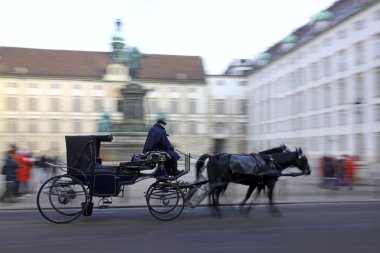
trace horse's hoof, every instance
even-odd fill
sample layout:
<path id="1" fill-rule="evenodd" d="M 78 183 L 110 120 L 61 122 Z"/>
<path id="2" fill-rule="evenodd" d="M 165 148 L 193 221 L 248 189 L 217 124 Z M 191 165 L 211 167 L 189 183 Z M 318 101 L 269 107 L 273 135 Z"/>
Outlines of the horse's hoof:
<path id="1" fill-rule="evenodd" d="M 280 211 L 276 208 L 274 207 L 270 207 L 270 214 L 271 212 L 272 216 L 277 217 L 281 217 L 282 215 Z"/>
<path id="2" fill-rule="evenodd" d="M 217 218 L 222 217 L 222 215 L 219 209 L 212 209 L 212 215 L 215 217 L 219 217 Z"/>
<path id="3" fill-rule="evenodd" d="M 240 213 L 244 215 L 248 215 L 250 212 L 251 208 L 250 207 L 244 208 L 245 207 L 240 207 L 239 209 Z"/>

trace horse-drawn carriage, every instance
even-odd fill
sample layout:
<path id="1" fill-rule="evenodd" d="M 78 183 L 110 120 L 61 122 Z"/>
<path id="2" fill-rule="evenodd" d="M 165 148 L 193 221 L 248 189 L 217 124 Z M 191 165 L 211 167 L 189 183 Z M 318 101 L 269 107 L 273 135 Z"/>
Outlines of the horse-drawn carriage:
<path id="1" fill-rule="evenodd" d="M 185 206 L 194 207 L 198 205 L 206 195 L 210 193 L 214 208 L 218 203 L 219 194 L 224 192 L 229 182 L 240 183 L 250 186 L 249 196 L 258 184 L 267 184 L 271 193 L 277 176 L 283 175 L 282 170 L 293 165 L 302 171 L 299 175 L 310 175 L 310 167 L 301 149 L 291 152 L 284 146 L 262 152 L 267 161 L 263 163 L 250 163 L 249 166 L 260 166 L 263 172 L 270 170 L 271 175 L 257 175 L 231 171 L 231 162 L 237 159 L 245 159 L 253 154 L 236 155 L 226 154 L 213 156 L 204 155 L 199 158 L 196 164 L 196 179 L 194 183 L 181 182 L 177 179 L 190 171 L 190 154 L 184 154 L 185 166 L 184 172 L 175 176 L 169 176 L 166 172 L 165 163 L 170 157 L 165 151 L 153 151 L 142 154 L 133 155 L 131 161 L 121 162 L 111 165 L 104 165 L 100 156 L 101 142 L 112 142 L 112 135 L 90 135 L 86 136 L 66 136 L 66 144 L 67 162 L 65 166 L 49 164 L 61 168 L 65 173 L 48 179 L 40 188 L 37 195 L 37 203 L 38 209 L 42 216 L 53 223 L 67 223 L 73 221 L 81 216 L 92 216 L 94 196 L 99 198 L 99 207 L 105 206 L 110 198 L 122 194 L 126 185 L 132 185 L 144 179 L 152 178 L 156 180 L 145 192 L 146 203 L 151 215 L 160 220 L 173 220 L 181 214 Z M 201 173 L 207 168 L 207 177 L 200 177 Z M 212 160 L 206 165 L 206 158 Z M 273 169 L 279 173 L 272 174 Z M 242 204 L 245 204 L 248 194 Z"/>
<path id="2" fill-rule="evenodd" d="M 37 203 L 38 209 L 42 216 L 53 223 L 69 223 L 82 215 L 87 216 L 92 215 L 94 197 L 99 198 L 99 206 L 101 207 L 108 203 L 110 197 L 117 196 L 124 192 L 124 186 L 134 184 L 144 179 L 153 178 L 157 180 L 147 189 L 145 195 L 148 208 L 153 216 L 161 220 L 171 220 L 180 215 L 184 208 L 186 200 L 185 195 L 188 189 L 196 186 L 192 184 L 179 184 L 177 179 L 190 171 L 190 154 L 184 155 L 185 165 L 184 172 L 176 176 L 168 176 L 165 169 L 165 162 L 168 158 L 168 153 L 161 151 L 153 151 L 142 154 L 133 155 L 131 161 L 121 162 L 115 165 L 103 165 L 100 155 L 101 142 L 112 142 L 112 135 L 91 135 L 87 136 L 66 136 L 67 163 L 64 167 L 59 165 L 53 165 L 62 169 L 66 173 L 49 179 L 40 187 L 37 197 Z"/>

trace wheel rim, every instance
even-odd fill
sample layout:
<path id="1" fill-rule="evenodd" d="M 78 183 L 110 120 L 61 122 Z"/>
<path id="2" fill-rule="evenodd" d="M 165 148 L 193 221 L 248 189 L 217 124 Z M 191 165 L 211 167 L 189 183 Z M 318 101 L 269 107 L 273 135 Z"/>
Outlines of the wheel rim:
<path id="1" fill-rule="evenodd" d="M 184 208 L 184 197 L 183 193 L 177 185 L 169 183 L 161 183 L 153 185 L 148 189 L 147 194 L 147 198 L 146 198 L 149 211 L 156 218 L 160 220 L 172 220 L 180 215 Z"/>
<path id="2" fill-rule="evenodd" d="M 83 184 L 78 180 L 73 177 L 66 175 L 54 177 L 46 181 L 41 187 L 37 196 L 37 203 L 38 209 L 42 216 L 53 223 L 65 223 L 70 222 L 78 218 L 83 213 L 83 209 L 87 207 L 87 192 Z"/>

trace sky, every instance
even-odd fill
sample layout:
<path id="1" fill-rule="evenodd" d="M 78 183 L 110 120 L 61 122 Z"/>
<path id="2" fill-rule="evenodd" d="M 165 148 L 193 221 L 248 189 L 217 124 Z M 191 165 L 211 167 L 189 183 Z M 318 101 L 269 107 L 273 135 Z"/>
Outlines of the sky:
<path id="1" fill-rule="evenodd" d="M 234 59 L 251 59 L 311 20 L 313 16 L 333 4 L 336 0 L 53 0 L 0 0 L 0 46 L 68 50 L 93 51 L 107 52 L 112 50 L 111 43 L 111 38 L 115 30 L 115 19 L 121 19 L 123 23 L 122 30 L 127 46 L 137 47 L 142 53 L 149 54 L 187 55 L 201 56 L 206 74 L 221 74 Z"/>

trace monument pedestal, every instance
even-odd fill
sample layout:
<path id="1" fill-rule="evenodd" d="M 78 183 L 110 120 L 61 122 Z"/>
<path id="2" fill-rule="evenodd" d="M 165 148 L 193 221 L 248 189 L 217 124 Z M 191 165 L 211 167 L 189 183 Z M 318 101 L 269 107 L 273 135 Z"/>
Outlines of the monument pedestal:
<path id="1" fill-rule="evenodd" d="M 101 156 L 103 160 L 108 161 L 118 162 L 123 161 L 130 161 L 133 154 L 137 154 L 142 153 L 145 141 L 147 136 L 147 132 L 112 132 L 113 138 L 113 142 L 106 142 L 102 143 L 101 152 Z"/>
<path id="2" fill-rule="evenodd" d="M 101 121 L 103 128 L 98 128 L 103 132 L 109 133 L 113 135 L 113 142 L 102 143 L 101 154 L 101 158 L 105 161 L 119 162 L 122 161 L 130 161 L 133 154 L 138 154 L 143 152 L 143 149 L 148 132 L 151 126 L 145 126 L 144 121 L 144 112 L 143 99 L 148 91 L 138 84 L 133 83 L 126 86 L 120 90 L 124 98 L 122 102 L 124 120 L 120 122 L 110 122 L 110 118 L 108 123 L 102 122 Z M 103 127 L 107 125 L 107 128 Z"/>

